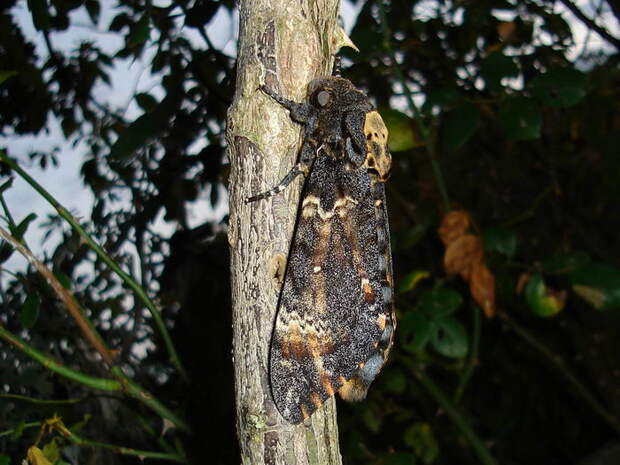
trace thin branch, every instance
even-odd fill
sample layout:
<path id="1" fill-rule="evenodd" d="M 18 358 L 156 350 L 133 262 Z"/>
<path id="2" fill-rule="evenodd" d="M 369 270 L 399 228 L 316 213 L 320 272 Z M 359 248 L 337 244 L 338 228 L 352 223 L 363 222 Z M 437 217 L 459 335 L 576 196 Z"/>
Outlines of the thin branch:
<path id="1" fill-rule="evenodd" d="M 478 358 L 480 341 L 481 315 L 481 309 L 476 305 L 472 303 L 473 322 L 472 339 L 469 357 L 467 363 L 467 365 L 461 376 L 456 390 L 454 396 L 455 405 L 459 403 L 463 395 L 467 385 L 473 373 L 474 368 L 478 363 Z"/>
<path id="2" fill-rule="evenodd" d="M 0 226 L 0 236 L 10 244 L 29 261 L 46 280 L 56 294 L 62 301 L 72 317 L 76 322 L 84 337 L 99 354 L 108 365 L 114 364 L 114 356 L 101 337 L 90 320 L 85 316 L 83 311 L 74 298 L 71 292 L 64 287 L 50 270 L 32 254 L 32 252 L 23 245 L 14 237 Z"/>
<path id="3" fill-rule="evenodd" d="M 4 436 L 13 435 L 18 428 L 21 432 L 25 429 L 27 429 L 35 427 L 40 427 L 42 424 L 42 422 L 38 421 L 37 422 L 33 422 L 25 423 L 20 426 L 13 428 L 7 429 L 9 430 L 0 431 L 0 438 Z"/>
<path id="4" fill-rule="evenodd" d="M 435 181 L 441 197 L 445 211 L 447 212 L 451 210 L 451 206 L 445 181 L 439 164 L 437 158 L 435 139 L 432 129 L 425 125 L 420 111 L 417 107 L 408 88 L 405 77 L 401 69 L 391 43 L 391 32 L 388 25 L 385 9 L 382 1 L 377 2 L 380 15 L 380 24 L 383 31 L 384 39 L 384 45 L 390 55 L 395 73 L 401 85 L 407 101 L 410 110 L 419 129 L 421 135 L 424 141 L 434 175 Z"/>
<path id="5" fill-rule="evenodd" d="M 3 151 L 0 150 L 0 160 L 4 162 L 29 184 L 46 200 L 53 206 L 61 217 L 70 224 L 72 228 L 76 231 L 101 260 L 109 266 L 139 298 L 143 302 L 150 312 L 157 328 L 164 341 L 164 343 L 169 355 L 170 361 L 184 378 L 187 379 L 186 375 L 162 316 L 160 312 L 146 293 L 129 274 L 125 273 L 103 249 L 86 232 L 79 223 L 55 198 L 27 173 Z"/>
<path id="6" fill-rule="evenodd" d="M 75 444 L 82 446 L 102 448 L 107 449 L 122 455 L 138 456 L 143 460 L 149 458 L 153 459 L 168 460 L 181 463 L 187 463 L 185 458 L 175 453 L 140 450 L 96 441 L 80 437 L 65 426 L 60 418 L 56 417 L 46 422 L 46 426 L 53 430 L 57 431 L 64 437 Z"/>
<path id="7" fill-rule="evenodd" d="M 123 392 L 134 398 L 174 424 L 179 428 L 185 431 L 190 431 L 189 427 L 184 421 L 165 406 L 149 392 L 131 380 L 116 366 L 112 366 L 110 370 L 117 379 L 100 378 L 87 375 L 67 367 L 39 351 L 4 328 L 0 324 L 0 337 L 43 365 L 47 369 L 69 379 L 94 389 L 109 391 Z"/>
<path id="8" fill-rule="evenodd" d="M 70 368 L 42 353 L 35 349 L 27 343 L 0 326 L 0 337 L 8 342 L 38 362 L 42 364 L 45 368 L 71 380 L 91 388 L 107 391 L 121 391 L 123 386 L 116 380 L 90 376 Z"/>
<path id="9" fill-rule="evenodd" d="M 70 399 L 42 399 L 34 398 L 22 395 L 14 394 L 10 394 L 0 393 L 0 398 L 9 399 L 24 402 L 36 404 L 51 405 L 74 404 L 79 403 L 86 400 L 82 398 Z"/>
<path id="10" fill-rule="evenodd" d="M 609 33 L 606 29 L 601 26 L 597 25 L 596 22 L 587 16 L 575 5 L 569 0 L 559 0 L 561 4 L 562 4 L 578 18 L 582 22 L 589 28 L 593 30 L 600 36 L 606 40 L 610 43 L 614 45 L 617 50 L 620 50 L 620 40 Z"/>
<path id="11" fill-rule="evenodd" d="M 571 372 L 562 359 L 551 351 L 524 328 L 515 322 L 509 315 L 502 311 L 498 311 L 498 315 L 506 325 L 510 327 L 525 342 L 538 352 L 555 367 L 570 384 L 578 395 L 586 402 L 599 417 L 603 420 L 620 436 L 620 420 L 609 413 L 608 409 L 604 407 L 588 389 L 585 385 L 580 382 Z"/>
<path id="12" fill-rule="evenodd" d="M 460 413 L 457 408 L 448 398 L 436 384 L 419 369 L 412 360 L 402 357 L 402 361 L 438 404 L 445 412 L 450 419 L 471 445 L 477 457 L 482 465 L 497 465 L 497 462 L 481 440 Z"/>

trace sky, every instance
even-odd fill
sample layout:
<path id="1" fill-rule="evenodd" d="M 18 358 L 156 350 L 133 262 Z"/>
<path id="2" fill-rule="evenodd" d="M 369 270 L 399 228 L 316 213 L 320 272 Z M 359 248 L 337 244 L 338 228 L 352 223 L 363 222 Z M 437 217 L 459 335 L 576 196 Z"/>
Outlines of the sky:
<path id="1" fill-rule="evenodd" d="M 93 204 L 93 193 L 84 186 L 80 174 L 81 165 L 88 155 L 89 148 L 82 143 L 74 147 L 71 140 L 65 141 L 57 121 L 50 117 L 47 131 L 35 137 L 0 137 L 0 147 L 7 147 L 25 169 L 78 218 L 88 218 Z M 146 53 L 142 60 L 119 62 L 111 73 L 112 87 L 100 83 L 95 91 L 98 99 L 107 102 L 114 110 L 120 110 L 130 119 L 139 116 L 141 112 L 133 100 L 134 92 L 147 91 L 161 98 L 162 92 L 157 79 L 145 72 L 150 56 Z M 58 51 L 69 51 L 75 49 L 82 40 L 95 40 L 104 51 L 112 55 L 123 46 L 123 39 L 116 34 L 107 32 L 107 27 L 116 13 L 113 0 L 103 0 L 100 20 L 96 26 L 92 24 L 83 7 L 71 13 L 71 27 L 65 32 L 52 34 L 53 45 Z M 16 178 L 12 188 L 5 193 L 5 198 L 17 223 L 31 212 L 36 213 L 38 218 L 29 229 L 26 240 L 37 256 L 41 256 L 44 250 L 53 250 L 60 237 L 52 237 L 46 244 L 41 244 L 44 231 L 40 225 L 54 210 L 21 179 Z M 238 16 L 236 12 L 231 15 L 222 7 L 206 29 L 213 44 L 232 57 L 236 55 Z M 190 206 L 190 226 L 196 226 L 212 218 L 221 218 L 227 211 L 227 199 L 225 195 L 220 196 L 223 200 L 214 212 L 207 203 L 208 191 L 203 197 Z M 25 0 L 20 0 L 14 10 L 15 16 L 26 36 L 36 45 L 39 56 L 46 57 L 47 51 L 42 36 L 34 28 Z M 58 146 L 59 167 L 42 170 L 27 160 L 31 151 L 44 151 Z M 574 57 L 583 52 L 587 29 L 566 10 L 564 16 L 575 32 L 576 44 L 569 52 L 569 56 Z M 360 0 L 356 6 L 345 0 L 342 6 L 342 17 L 346 32 L 350 31 L 363 4 Z M 588 0 L 575 1 L 585 13 L 592 15 L 600 2 Z M 619 34 L 619 27 L 610 12 L 603 17 L 605 27 L 613 34 Z M 22 268 L 26 262 L 15 253 L 10 261 L 3 266 L 10 270 Z M 153 227 L 165 235 L 174 233 L 173 226 L 160 219 Z M 433 13 L 430 7 L 434 2 L 421 2 L 416 13 L 421 18 Z M 187 36 L 199 47 L 204 47 L 204 43 L 195 30 L 187 29 Z M 587 46 L 591 48 L 606 46 L 605 42 L 594 36 L 589 38 Z M 507 21 L 513 18 L 498 10 L 495 16 Z M 162 6 L 170 2 L 165 0 L 159 0 L 152 3 Z"/>

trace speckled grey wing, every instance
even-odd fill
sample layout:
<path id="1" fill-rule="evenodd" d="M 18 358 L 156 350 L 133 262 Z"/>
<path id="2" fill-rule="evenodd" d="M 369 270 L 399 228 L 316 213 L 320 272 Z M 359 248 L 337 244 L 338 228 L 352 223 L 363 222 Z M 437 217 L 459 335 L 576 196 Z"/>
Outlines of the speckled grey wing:
<path id="1" fill-rule="evenodd" d="M 387 355 L 393 334 L 391 260 L 383 184 L 374 180 L 364 168 L 346 170 L 343 163 L 328 157 L 318 157 L 305 185 L 281 295 L 270 349 L 270 378 L 273 397 L 277 408 L 288 422 L 297 423 L 303 421 L 337 391 L 347 400 L 358 400 L 364 397 L 370 383 L 379 371 Z"/>

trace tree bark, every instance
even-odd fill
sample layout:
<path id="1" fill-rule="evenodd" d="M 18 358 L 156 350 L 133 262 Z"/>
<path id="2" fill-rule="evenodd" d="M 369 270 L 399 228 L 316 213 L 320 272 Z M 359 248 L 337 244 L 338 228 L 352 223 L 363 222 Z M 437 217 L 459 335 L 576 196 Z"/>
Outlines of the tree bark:
<path id="1" fill-rule="evenodd" d="M 263 83 L 284 96 L 296 101 L 303 101 L 306 96 L 306 86 L 314 78 L 331 74 L 333 56 L 346 39 L 338 25 L 339 0 L 243 0 L 239 2 L 240 18 L 236 94 L 228 113 L 227 129 L 228 155 L 231 163 L 229 240 L 231 255 L 235 382 L 238 434 L 243 464 L 287 465 L 308 464 L 341 465 L 334 399 L 329 401 L 303 424 L 294 427 L 281 417 L 272 401 L 268 373 L 269 346 L 284 269 L 294 226 L 302 181 L 301 176 L 283 192 L 274 197 L 249 204 L 244 203 L 245 198 L 269 189 L 278 183 L 296 162 L 301 140 L 301 126 L 292 122 L 287 111 L 257 89 Z"/>

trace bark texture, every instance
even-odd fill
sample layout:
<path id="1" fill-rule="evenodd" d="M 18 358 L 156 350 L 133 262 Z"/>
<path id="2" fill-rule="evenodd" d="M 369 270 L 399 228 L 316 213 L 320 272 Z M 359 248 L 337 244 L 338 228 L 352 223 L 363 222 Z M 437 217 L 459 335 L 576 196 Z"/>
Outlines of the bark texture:
<path id="1" fill-rule="evenodd" d="M 305 98 L 307 84 L 315 77 L 330 75 L 334 54 L 346 40 L 338 24 L 339 0 L 246 0 L 239 2 L 240 24 L 236 94 L 228 114 L 227 129 L 228 154 L 231 162 L 229 238 L 231 257 L 235 381 L 238 433 L 243 464 L 254 465 L 341 464 L 334 399 L 330 401 L 303 424 L 294 427 L 281 418 L 273 403 L 270 392 L 268 372 L 269 346 L 285 264 L 292 236 L 302 181 L 301 177 L 282 193 L 274 197 L 246 205 L 243 199 L 275 186 L 295 163 L 301 140 L 301 127 L 291 122 L 287 111 L 257 89 L 263 83 L 290 99 L 301 101 Z"/>

